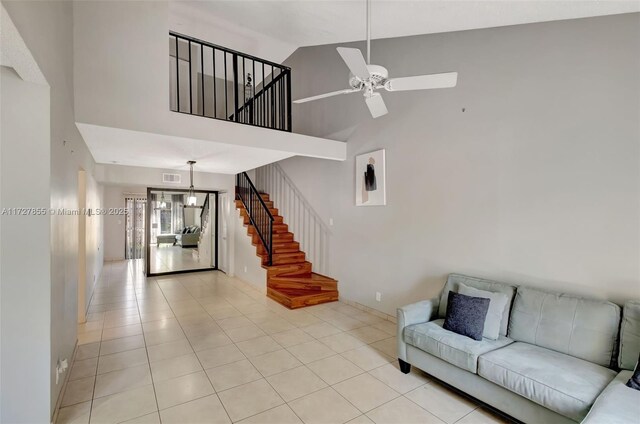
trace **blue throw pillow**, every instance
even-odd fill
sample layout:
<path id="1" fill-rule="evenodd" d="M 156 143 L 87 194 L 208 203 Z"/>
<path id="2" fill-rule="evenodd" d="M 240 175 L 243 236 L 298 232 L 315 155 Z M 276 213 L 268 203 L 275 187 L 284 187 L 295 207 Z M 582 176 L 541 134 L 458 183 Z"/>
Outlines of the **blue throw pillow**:
<path id="1" fill-rule="evenodd" d="M 633 374 L 626 384 L 629 387 L 636 390 L 640 390 L 640 356 L 638 362 L 639 363 L 637 363 Z"/>
<path id="2" fill-rule="evenodd" d="M 469 296 L 449 291 L 447 309 L 443 328 L 461 335 L 466 336 L 478 341 L 482 340 L 483 331 L 486 318 L 490 303 L 490 299 L 486 298 Z"/>

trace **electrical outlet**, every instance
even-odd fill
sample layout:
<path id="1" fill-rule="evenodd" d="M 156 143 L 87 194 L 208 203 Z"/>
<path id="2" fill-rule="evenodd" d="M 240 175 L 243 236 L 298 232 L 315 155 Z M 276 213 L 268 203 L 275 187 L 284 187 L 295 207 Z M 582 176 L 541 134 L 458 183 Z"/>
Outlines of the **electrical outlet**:
<path id="1" fill-rule="evenodd" d="M 332 226 L 334 225 L 334 221 L 333 218 L 329 218 L 329 225 Z"/>
<path id="2" fill-rule="evenodd" d="M 382 297 L 382 296 L 381 292 L 376 292 L 376 297 L 375 295 L 376 301 L 380 302 Z"/>
<path id="3" fill-rule="evenodd" d="M 68 368 L 68 362 L 66 358 L 62 359 L 62 360 L 58 359 L 56 366 L 56 385 L 58 385 L 60 380 L 60 375 L 64 373 Z"/>
<path id="4" fill-rule="evenodd" d="M 247 273 L 247 266 L 244 266 L 244 273 Z"/>

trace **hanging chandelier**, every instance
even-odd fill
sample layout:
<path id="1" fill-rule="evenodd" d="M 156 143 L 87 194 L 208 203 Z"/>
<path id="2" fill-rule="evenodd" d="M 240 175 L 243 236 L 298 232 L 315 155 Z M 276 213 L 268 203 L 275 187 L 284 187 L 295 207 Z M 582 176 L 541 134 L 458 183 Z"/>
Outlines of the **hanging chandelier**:
<path id="1" fill-rule="evenodd" d="M 190 186 L 187 195 L 187 201 L 184 207 L 187 208 L 202 208 L 202 206 L 197 206 L 197 199 L 196 194 L 193 183 L 193 166 L 197 161 L 188 161 L 187 163 L 190 167 Z"/>
<path id="2" fill-rule="evenodd" d="M 163 191 L 161 194 L 161 198 L 158 207 L 154 208 L 156 210 L 167 210 L 167 204 L 165 200 L 165 196 Z"/>

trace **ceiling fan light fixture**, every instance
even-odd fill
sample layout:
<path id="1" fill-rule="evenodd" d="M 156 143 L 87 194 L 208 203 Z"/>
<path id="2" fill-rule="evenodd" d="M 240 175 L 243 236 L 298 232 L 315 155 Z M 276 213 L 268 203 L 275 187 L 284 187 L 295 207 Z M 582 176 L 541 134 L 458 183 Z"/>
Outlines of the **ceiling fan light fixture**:
<path id="1" fill-rule="evenodd" d="M 342 47 L 337 47 L 337 52 L 350 70 L 349 89 L 336 91 L 296 100 L 292 103 L 298 104 L 329 97 L 363 91 L 365 101 L 373 118 L 385 115 L 388 111 L 380 93 L 375 93 L 374 90 L 384 89 L 388 91 L 400 91 L 445 88 L 455 87 L 457 80 L 457 72 L 451 72 L 439 74 L 423 75 L 399 78 L 389 78 L 387 69 L 379 65 L 370 64 L 371 20 L 371 0 L 366 0 L 366 54 L 367 60 L 359 49 Z"/>

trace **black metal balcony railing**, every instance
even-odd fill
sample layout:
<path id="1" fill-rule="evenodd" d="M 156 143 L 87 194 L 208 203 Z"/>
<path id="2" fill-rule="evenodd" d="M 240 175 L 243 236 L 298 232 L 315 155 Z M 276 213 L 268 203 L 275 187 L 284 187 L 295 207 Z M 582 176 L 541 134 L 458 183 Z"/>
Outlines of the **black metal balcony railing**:
<path id="1" fill-rule="evenodd" d="M 170 109 L 173 111 L 291 132 L 291 71 L 288 67 L 173 32 L 169 32 L 170 59 Z"/>

